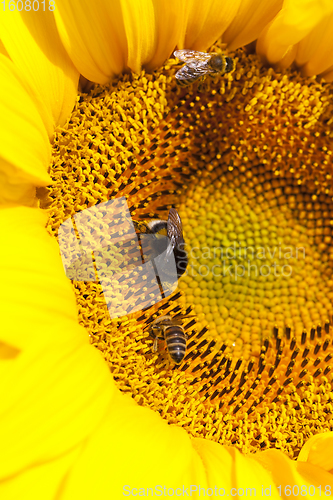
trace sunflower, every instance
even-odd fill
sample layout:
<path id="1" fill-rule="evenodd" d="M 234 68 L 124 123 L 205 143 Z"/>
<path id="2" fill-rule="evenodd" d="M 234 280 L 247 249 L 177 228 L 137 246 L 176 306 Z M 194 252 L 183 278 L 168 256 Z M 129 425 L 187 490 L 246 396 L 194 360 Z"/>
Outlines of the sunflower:
<path id="1" fill-rule="evenodd" d="M 1 25 L 2 110 L 3 130 L 1 173 L 2 280 L 1 379 L 2 498 L 122 498 L 126 496 L 222 496 L 226 495 L 329 496 L 332 488 L 332 350 L 332 222 L 331 81 L 333 65 L 329 35 L 333 9 L 329 1 L 249 2 L 145 2 L 38 2 L 5 2 Z M 126 198 L 131 218 L 138 223 L 157 218 L 165 221 L 172 206 L 181 214 L 189 264 L 177 287 L 142 310 L 142 294 L 150 298 L 152 284 L 137 288 L 138 309 L 113 316 L 111 294 L 118 290 L 117 306 L 123 306 L 128 297 L 122 285 L 123 262 L 113 247 L 99 264 L 97 251 L 92 264 L 100 279 L 80 279 L 82 260 L 70 268 L 72 282 L 65 276 L 59 250 L 60 231 L 72 223 L 73 231 L 80 232 L 77 214 L 116 199 Z M 175 59 L 168 59 L 175 47 L 195 50 L 218 49 L 224 44 L 237 65 L 233 73 L 179 89 L 173 76 L 180 67 Z M 181 316 L 188 341 L 183 363 L 174 366 L 162 344 L 154 354 L 150 326 L 160 315 Z M 112 286 L 103 288 L 103 273 L 114 271 Z M 79 75 L 82 89 L 91 89 L 76 96 Z"/>

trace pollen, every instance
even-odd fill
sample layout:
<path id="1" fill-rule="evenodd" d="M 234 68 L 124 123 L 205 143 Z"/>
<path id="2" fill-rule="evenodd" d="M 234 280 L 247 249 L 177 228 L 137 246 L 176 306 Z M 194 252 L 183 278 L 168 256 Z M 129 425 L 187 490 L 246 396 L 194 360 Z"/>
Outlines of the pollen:
<path id="1" fill-rule="evenodd" d="M 153 74 L 123 75 L 106 87 L 97 86 L 88 94 L 81 94 L 68 124 L 55 134 L 51 170 L 53 185 L 39 192 L 40 206 L 49 213 L 48 230 L 56 239 L 61 225 L 69 218 L 79 238 L 74 215 L 97 205 L 122 197 L 126 198 L 131 218 L 138 223 L 158 218 L 166 221 L 171 207 L 176 207 L 181 217 L 189 264 L 175 290 L 141 308 L 143 293 L 148 301 L 154 296 L 152 285 L 143 273 L 133 289 L 120 288 L 125 270 L 121 252 L 111 254 L 103 272 L 111 267 L 119 277 L 111 279 L 111 287 L 118 292 L 116 300 L 123 305 L 117 316 L 103 287 L 97 264 L 97 248 L 92 249 L 95 276 L 85 282 L 75 266 L 70 274 L 78 304 L 79 320 L 89 334 L 92 347 L 100 350 L 120 390 L 131 395 L 136 402 L 157 412 L 170 423 L 182 426 L 191 435 L 234 446 L 246 453 L 276 447 L 295 459 L 306 440 L 319 432 L 333 430 L 332 405 L 333 312 L 332 179 L 332 86 L 299 75 L 290 69 L 281 74 L 263 67 L 256 56 L 239 51 L 232 56 L 236 64 L 235 72 L 179 88 L 173 76 L 179 67 L 174 59 Z M 181 364 L 175 366 L 162 339 L 154 353 L 150 324 L 161 315 L 179 316 L 187 339 L 186 354 Z M 109 243 L 105 237 L 98 239 L 101 248 Z"/>

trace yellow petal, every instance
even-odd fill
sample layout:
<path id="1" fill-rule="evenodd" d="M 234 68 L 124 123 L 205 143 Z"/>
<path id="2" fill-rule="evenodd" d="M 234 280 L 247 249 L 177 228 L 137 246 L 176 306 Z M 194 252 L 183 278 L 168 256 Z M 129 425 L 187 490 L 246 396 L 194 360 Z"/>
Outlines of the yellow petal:
<path id="1" fill-rule="evenodd" d="M 329 25 L 330 16 L 323 19 L 311 30 L 309 34 L 304 37 L 297 45 L 296 64 L 300 67 L 305 65 L 313 56 L 313 55 L 317 50 L 321 42 L 321 34 L 325 32 Z"/>
<path id="2" fill-rule="evenodd" d="M 277 66 L 280 70 L 283 69 L 287 68 L 294 62 L 297 52 L 297 45 L 290 45 L 283 57 L 278 61 Z"/>
<path id="3" fill-rule="evenodd" d="M 1 398 L 0 419 L 1 423 L 0 436 L 2 447 L 0 462 L 0 476 L 2 480 L 20 472 L 29 466 L 55 459 L 82 443 L 99 424 L 109 405 L 114 387 L 110 374 L 103 360 L 97 351 L 88 344 L 88 338 L 83 329 L 75 322 L 54 317 L 48 324 L 36 321 L 36 329 L 38 333 L 38 342 L 36 334 L 27 339 L 29 343 L 14 360 L 0 361 L 0 384 Z M 20 304 L 17 303 L 17 315 L 21 317 Z"/>
<path id="4" fill-rule="evenodd" d="M 145 64 L 145 68 L 150 71 L 162 65 L 165 61 L 172 53 L 183 35 L 183 22 L 185 15 L 185 2 L 177 0 L 170 0 L 167 2 L 162 2 L 159 0 L 154 0 L 154 6 L 156 30 L 156 35 L 155 46 L 153 52 L 152 59 Z"/>
<path id="5" fill-rule="evenodd" d="M 224 2 L 213 0 L 202 1 L 196 0 L 190 0 L 185 3 L 185 8 L 182 34 L 177 44 L 178 48 L 182 48 L 198 50 L 205 50 L 217 40 L 223 34 L 234 18 L 241 1 L 239 0 Z"/>
<path id="6" fill-rule="evenodd" d="M 20 353 L 20 349 L 6 342 L 0 340 L 0 359 L 3 360 L 13 359 L 17 357 Z"/>
<path id="7" fill-rule="evenodd" d="M 265 56 L 269 63 L 273 64 L 283 59 L 292 46 L 296 44 L 311 32 L 311 31 L 324 17 L 332 12 L 333 4 L 330 0 L 285 0 L 282 10 L 276 16 L 272 22 L 264 29 L 257 42 L 257 52 L 263 56 Z"/>
<path id="8" fill-rule="evenodd" d="M 220 496 L 232 496 L 233 493 L 232 488 L 242 488 L 245 492 L 248 487 L 248 496 L 261 496 L 262 487 L 266 488 L 271 486 L 270 498 L 278 498 L 277 491 L 274 487 L 271 476 L 252 457 L 243 455 L 235 448 L 225 446 L 225 448 L 213 442 L 206 440 L 197 438 L 193 440 L 193 445 L 199 454 L 206 470 L 208 485 L 217 485 L 225 489 L 225 495 L 220 492 Z"/>
<path id="9" fill-rule="evenodd" d="M 22 176 L 22 172 L 14 167 L 5 162 L 0 162 L 0 205 L 3 207 L 18 206 L 37 207 L 36 192 L 36 186 L 31 182 L 26 182 Z"/>
<path id="10" fill-rule="evenodd" d="M 332 49 L 333 43 L 333 14 L 326 16 L 298 45 L 296 60 L 297 64 L 302 68 L 302 73 L 306 76 L 310 76 L 323 73 L 330 69 L 333 64 L 333 53 Z"/>
<path id="11" fill-rule="evenodd" d="M 1 131 L 0 160 L 0 199 L 2 203 L 12 202 L 32 192 L 32 184 L 42 186 L 49 185 L 51 181 L 47 173 L 47 169 L 50 159 L 50 146 L 44 124 L 29 94 L 22 84 L 21 75 L 12 62 L 5 56 L 0 53 L 0 116 L 2 117 L 0 125 Z"/>
<path id="12" fill-rule="evenodd" d="M 283 0 L 259 0 L 255 1 L 251 0 L 243 0 L 240 4 L 239 9 L 233 21 L 226 31 L 223 36 L 223 41 L 227 43 L 230 50 L 234 50 L 247 44 L 257 39 L 263 29 L 274 17 L 278 12 L 282 6 Z"/>
<path id="13" fill-rule="evenodd" d="M 30 467 L 10 479 L 5 481 L 0 484 L 0 495 L 2 500 L 12 500 L 24 498 L 26 500 L 47 500 L 62 499 L 59 493 L 62 491 L 62 484 L 72 464 L 75 460 L 81 448 L 77 447 L 54 460 L 49 460 L 39 464 L 34 464 L 34 467 Z M 36 491 L 38 484 L 38 495 Z M 74 500 L 78 497 L 73 497 Z"/>
<path id="14" fill-rule="evenodd" d="M 303 447 L 299 455 L 298 460 L 300 462 L 307 462 L 317 466 L 333 474 L 333 456 L 332 452 L 333 446 L 333 432 L 327 432 L 311 437 L 308 441 Z"/>
<path id="15" fill-rule="evenodd" d="M 279 495 L 285 498 L 292 495 L 287 488 L 290 487 L 292 493 L 294 484 L 298 486 L 299 490 L 295 489 L 295 497 L 301 496 L 305 496 L 304 492 L 308 495 L 307 498 L 319 498 L 320 487 L 324 490 L 325 485 L 329 485 L 333 486 L 333 476 L 328 472 L 310 463 L 303 463 L 293 461 L 277 450 L 271 449 L 254 455 L 255 460 L 262 465 L 267 472 L 271 475 L 272 483 L 281 487 Z M 310 485 L 312 489 L 309 491 Z"/>
<path id="16" fill-rule="evenodd" d="M 142 64 L 151 60 L 153 55 L 156 42 L 154 8 L 151 0 L 145 0 L 138 2 L 134 0 L 115 0 L 111 2 L 104 0 L 98 0 L 94 2 L 76 0 L 69 2 L 65 0 L 57 0 L 55 14 L 58 29 L 65 48 L 80 73 L 89 80 L 105 84 L 114 74 L 118 74 L 128 66 L 131 70 L 136 72 L 140 71 Z"/>
<path id="17" fill-rule="evenodd" d="M 31 97 L 34 101 L 44 122 L 49 137 L 52 137 L 55 126 L 64 124 L 76 101 L 77 87 L 79 74 L 73 65 L 62 45 L 57 31 L 53 14 L 47 8 L 44 12 L 40 2 L 40 10 L 33 12 L 20 11 L 16 9 L 11 12 L 7 9 L 0 18 L 0 30 L 1 38 L 5 48 L 11 59 L 22 74 L 22 81 L 28 90 Z"/>
<path id="18" fill-rule="evenodd" d="M 160 416 L 149 409 L 140 407 L 128 396 L 123 395 L 117 392 L 114 396 L 112 403 L 113 407 L 105 420 L 91 436 L 80 456 L 73 467 L 66 483 L 63 500 L 78 498 L 123 498 L 131 489 L 136 488 L 136 497 L 140 488 L 155 487 L 159 484 L 163 493 L 164 486 L 173 488 L 191 485 L 189 478 L 193 479 L 193 472 L 192 468 L 193 454 L 190 438 L 183 429 L 168 425 Z M 198 465 L 203 470 L 202 464 Z M 96 467 L 91 466 L 96 463 Z"/>
<path id="19" fill-rule="evenodd" d="M 75 66 L 82 75 L 89 80 L 105 84 L 113 75 L 121 72 L 125 68 L 127 59 L 127 44 L 120 2 L 116 0 L 112 4 L 99 0 L 93 2 L 76 0 L 69 2 L 65 0 L 57 0 L 54 14 L 58 30 L 63 44 Z"/>
<path id="20" fill-rule="evenodd" d="M 121 6 L 125 29 L 128 47 L 128 54 L 127 65 L 133 72 L 139 72 L 143 63 L 151 60 L 156 43 L 155 14 L 152 0 L 140 0 L 140 3 L 136 0 L 121 0 Z"/>
<path id="21" fill-rule="evenodd" d="M 330 68 L 321 75 L 327 83 L 328 82 L 332 82 L 333 80 L 333 66 L 330 67 Z"/>
<path id="22" fill-rule="evenodd" d="M 9 55 L 4 46 L 1 40 L 0 41 L 0 53 L 4 55 L 9 58 Z"/>
<path id="23" fill-rule="evenodd" d="M 2 446 L 0 461 L 0 478 L 6 479 L 33 465 L 56 459 L 82 443 L 105 415 L 115 389 L 107 366 L 100 355 L 89 343 L 88 335 L 77 322 L 74 294 L 69 281 L 64 274 L 56 242 L 46 232 L 44 228 L 46 217 L 40 210 L 18 207 L 0 210 L 0 222 L 2 229 L 0 241 L 1 279 L 0 306 L 1 325 L 0 340 L 1 344 L 0 369 L 1 400 L 0 415 L 0 439 Z"/>
<path id="24" fill-rule="evenodd" d="M 76 304 L 70 281 L 66 278 L 60 258 L 57 242 L 48 235 L 45 229 L 47 218 L 45 213 L 37 209 L 21 207 L 0 209 L 0 255 L 1 275 L 0 302 L 2 323 L 0 339 L 21 349 L 25 346 L 37 335 L 43 336 L 48 334 L 44 327 L 53 323 L 55 319 L 64 318 L 76 322 Z M 43 325 L 41 329 L 37 328 L 39 323 Z"/>

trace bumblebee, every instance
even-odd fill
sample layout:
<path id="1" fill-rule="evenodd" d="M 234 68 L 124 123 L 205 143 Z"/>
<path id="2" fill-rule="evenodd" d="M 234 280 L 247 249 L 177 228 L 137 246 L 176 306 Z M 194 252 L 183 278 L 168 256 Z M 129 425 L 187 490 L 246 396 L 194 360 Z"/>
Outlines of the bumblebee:
<path id="1" fill-rule="evenodd" d="M 222 75 L 226 73 L 229 73 L 234 70 L 235 64 L 233 59 L 224 55 L 221 53 L 207 53 L 183 49 L 185 50 L 176 50 L 173 55 L 180 60 L 186 63 L 175 75 L 177 82 L 180 86 L 186 86 L 191 84 L 200 79 L 204 80 L 207 74 L 218 74 Z"/>
<path id="2" fill-rule="evenodd" d="M 185 244 L 183 236 L 181 219 L 176 208 L 171 208 L 169 212 L 168 221 L 156 219 L 142 222 L 133 221 L 135 229 L 139 234 L 152 234 L 157 236 L 161 231 L 166 230 L 167 236 L 167 241 L 156 238 L 155 247 L 155 256 L 152 252 L 152 257 L 155 257 L 163 251 L 165 251 L 164 261 L 167 268 L 171 258 L 174 258 L 176 265 L 178 279 L 185 272 L 188 262 L 187 254 L 184 248 Z"/>
<path id="3" fill-rule="evenodd" d="M 158 348 L 158 340 L 165 340 L 168 353 L 172 361 L 179 365 L 184 358 L 186 353 L 186 346 L 187 336 L 182 325 L 182 319 L 193 317 L 193 316 L 180 315 L 175 318 L 168 315 L 164 315 L 154 320 L 150 326 L 150 332 L 155 338 L 153 348 L 153 352 L 156 352 Z"/>

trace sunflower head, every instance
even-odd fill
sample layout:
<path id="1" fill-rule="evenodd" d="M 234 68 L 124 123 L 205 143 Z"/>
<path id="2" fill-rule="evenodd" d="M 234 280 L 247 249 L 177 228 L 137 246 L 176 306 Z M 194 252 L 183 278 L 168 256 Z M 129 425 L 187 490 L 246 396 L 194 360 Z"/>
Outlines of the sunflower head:
<path id="1" fill-rule="evenodd" d="M 332 426 L 330 361 L 332 356 L 332 205 L 330 131 L 331 98 L 330 87 L 311 78 L 304 79 L 290 69 L 282 74 L 262 66 L 257 57 L 240 50 L 231 56 L 237 64 L 235 71 L 181 87 L 174 82 L 179 63 L 173 59 L 153 74 L 125 75 L 106 87 L 97 86 L 88 94 L 82 94 L 67 126 L 56 134 L 52 171 L 54 184 L 40 202 L 50 215 L 48 228 L 55 236 L 64 220 L 81 211 L 115 199 L 125 198 L 134 227 L 145 226 L 154 219 L 166 221 L 171 208 L 176 206 L 182 221 L 188 265 L 176 288 L 162 290 L 154 272 L 149 276 L 139 267 L 143 263 L 138 256 L 136 234 L 124 261 L 124 249 L 112 248 L 100 239 L 98 248 L 91 258 L 95 271 L 95 281 L 74 281 L 81 322 L 89 331 L 92 344 L 101 350 L 119 388 L 133 397 L 140 404 L 155 409 L 170 423 L 181 425 L 192 435 L 235 445 L 246 453 L 275 446 L 294 458 L 308 437 Z M 181 363 L 174 363 L 168 328 L 186 348 Z M 124 273 L 130 266 L 135 275 L 123 287 Z M 104 244 L 104 265 L 99 265 L 99 251 Z M 307 419 L 306 430 L 302 423 L 305 414 Z"/>

